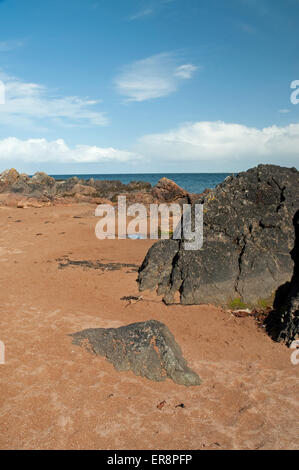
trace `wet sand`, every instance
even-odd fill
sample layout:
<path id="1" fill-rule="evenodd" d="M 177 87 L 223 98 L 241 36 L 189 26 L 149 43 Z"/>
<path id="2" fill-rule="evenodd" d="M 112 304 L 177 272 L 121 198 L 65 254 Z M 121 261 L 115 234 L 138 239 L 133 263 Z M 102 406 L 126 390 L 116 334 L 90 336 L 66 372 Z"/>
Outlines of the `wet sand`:
<path id="1" fill-rule="evenodd" d="M 6 345 L 5 364 L 0 366 L 0 449 L 298 449 L 299 395 L 299 365 L 295 366 L 290 361 L 291 351 L 284 346 L 273 342 L 252 318 L 237 318 L 219 308 L 206 305 L 198 306 L 164 305 L 154 292 L 144 292 L 139 302 L 131 303 L 120 299 L 124 296 L 139 296 L 134 267 L 126 267 L 116 270 L 71 265 L 60 269 L 61 260 L 83 261 L 140 265 L 152 241 L 148 240 L 98 240 L 95 236 L 94 206 L 82 204 L 66 207 L 44 207 L 37 209 L 0 208 L 0 287 L 1 291 L 0 338 Z M 131 372 L 117 372 L 105 358 L 94 356 L 82 348 L 72 345 L 70 334 L 85 328 L 100 327 L 114 327 L 154 318 L 166 324 L 175 336 L 189 365 L 204 379 L 202 386 L 188 388 L 175 384 L 170 380 L 158 383 L 136 376 Z M 160 409 L 156 406 L 164 400 L 165 405 Z M 177 407 L 182 402 L 186 407 Z"/>

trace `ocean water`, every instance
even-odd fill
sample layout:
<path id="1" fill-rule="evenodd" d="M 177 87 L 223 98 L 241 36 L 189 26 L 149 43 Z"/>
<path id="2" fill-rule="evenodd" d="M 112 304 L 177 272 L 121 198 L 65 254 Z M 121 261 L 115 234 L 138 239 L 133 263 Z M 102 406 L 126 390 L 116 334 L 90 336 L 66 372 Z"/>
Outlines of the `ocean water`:
<path id="1" fill-rule="evenodd" d="M 139 174 L 135 174 L 90 174 L 56 175 L 50 175 L 57 179 L 67 179 L 71 177 L 76 176 L 81 179 L 88 179 L 93 178 L 96 180 L 118 180 L 125 184 L 127 184 L 133 181 L 143 181 L 151 183 L 152 186 L 156 185 L 159 180 L 163 177 L 171 179 L 184 189 L 192 193 L 201 193 L 207 188 L 213 188 L 224 180 L 230 173 L 167 173 Z"/>

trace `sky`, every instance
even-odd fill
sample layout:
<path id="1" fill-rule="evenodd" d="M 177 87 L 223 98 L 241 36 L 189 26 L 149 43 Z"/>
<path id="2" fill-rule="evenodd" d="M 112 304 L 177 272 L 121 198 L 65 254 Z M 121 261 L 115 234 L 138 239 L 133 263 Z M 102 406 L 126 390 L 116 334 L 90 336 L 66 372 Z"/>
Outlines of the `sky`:
<path id="1" fill-rule="evenodd" d="M 264 162 L 299 168 L 299 0 L 67 0 L 0 0 L 0 171 L 12 167 L 30 174 L 39 171 L 55 174 L 90 173 L 239 172 Z"/>

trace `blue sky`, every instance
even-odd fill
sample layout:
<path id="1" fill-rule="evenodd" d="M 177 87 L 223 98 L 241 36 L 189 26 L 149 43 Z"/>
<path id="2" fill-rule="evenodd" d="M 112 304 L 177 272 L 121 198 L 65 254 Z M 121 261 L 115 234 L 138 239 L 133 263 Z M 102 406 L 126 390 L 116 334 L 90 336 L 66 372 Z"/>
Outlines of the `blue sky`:
<path id="1" fill-rule="evenodd" d="M 5 100 L 0 106 L 0 171 L 12 166 L 30 173 L 40 170 L 55 173 L 206 172 L 227 172 L 244 170 L 259 163 L 273 163 L 289 166 L 299 166 L 299 106 L 291 103 L 291 82 L 299 79 L 299 0 L 68 0 L 0 0 L 0 79 L 5 88 Z"/>

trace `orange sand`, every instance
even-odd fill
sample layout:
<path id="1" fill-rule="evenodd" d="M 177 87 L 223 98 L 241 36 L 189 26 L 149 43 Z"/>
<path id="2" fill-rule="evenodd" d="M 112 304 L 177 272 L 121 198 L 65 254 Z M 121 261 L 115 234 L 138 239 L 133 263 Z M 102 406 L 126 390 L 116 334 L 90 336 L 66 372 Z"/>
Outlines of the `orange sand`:
<path id="1" fill-rule="evenodd" d="M 165 306 L 154 293 L 144 292 L 142 301 L 130 305 L 119 299 L 123 296 L 139 295 L 136 282 L 137 274 L 127 269 L 103 272 L 75 266 L 59 270 L 57 259 L 66 256 L 73 260 L 84 260 L 140 264 L 153 241 L 147 240 L 99 240 L 94 236 L 95 219 L 93 206 L 81 204 L 70 207 L 46 207 L 38 209 L 0 208 L 0 248 L 1 288 L 0 338 L 6 345 L 6 365 L 0 365 L 0 448 L 5 449 L 290 449 L 298 448 L 298 433 L 299 411 L 297 398 L 299 390 L 299 367 L 290 362 L 291 351 L 282 345 L 272 342 L 251 318 L 239 318 L 212 306 Z M 157 383 L 136 376 L 131 372 L 117 372 L 105 358 L 93 356 L 84 349 L 72 345 L 69 334 L 90 327 L 115 327 L 149 319 L 158 319 L 167 325 L 180 345 L 189 364 L 205 382 L 199 387 L 186 388 L 169 381 Z M 158 410 L 157 405 L 164 401 L 165 405 Z M 184 402 L 185 408 L 175 407 Z"/>

